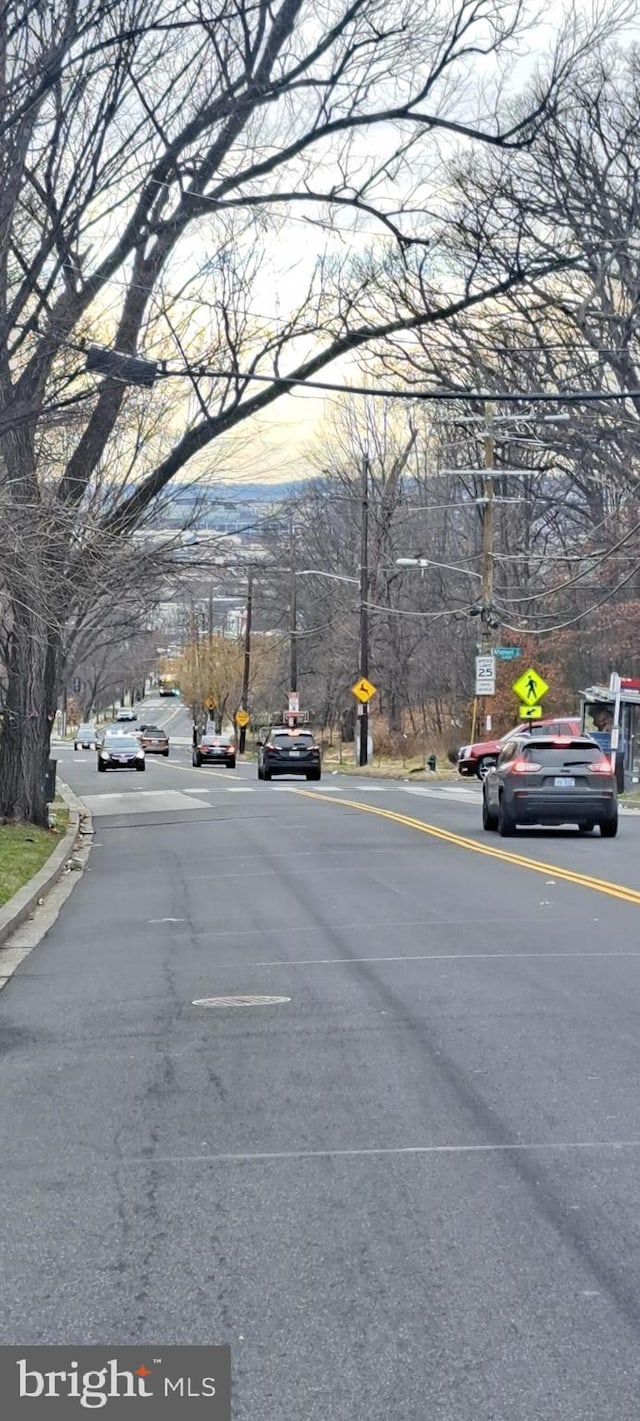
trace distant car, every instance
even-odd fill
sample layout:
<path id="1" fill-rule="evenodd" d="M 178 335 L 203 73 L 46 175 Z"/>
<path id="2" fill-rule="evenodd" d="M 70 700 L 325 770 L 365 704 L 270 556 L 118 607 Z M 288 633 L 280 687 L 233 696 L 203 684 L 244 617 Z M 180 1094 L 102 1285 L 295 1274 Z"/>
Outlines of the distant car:
<path id="1" fill-rule="evenodd" d="M 206 763 L 219 763 L 235 769 L 236 763 L 236 747 L 234 738 L 227 733 L 216 733 L 208 731 L 196 739 L 192 753 L 192 762 L 194 766 L 199 767 Z"/>
<path id="2" fill-rule="evenodd" d="M 145 771 L 145 754 L 138 737 L 130 735 L 106 735 L 98 752 L 97 765 L 98 771 L 103 772 L 109 769 L 126 768 Z"/>
<path id="3" fill-rule="evenodd" d="M 93 749 L 97 747 L 98 741 L 98 734 L 96 729 L 91 723 L 84 723 L 79 726 L 74 741 L 74 752 L 81 748 L 84 749 Z"/>
<path id="4" fill-rule="evenodd" d="M 122 708 L 118 710 L 115 718 L 117 722 L 135 722 L 138 718 L 137 714 L 134 709 Z"/>
<path id="5" fill-rule="evenodd" d="M 307 780 L 321 780 L 321 752 L 312 732 L 305 729 L 278 727 L 272 727 L 264 739 L 259 740 L 258 757 L 258 778 L 262 780 L 270 780 L 277 775 L 304 775 Z"/>
<path id="6" fill-rule="evenodd" d="M 618 809 L 616 779 L 611 760 L 588 735 L 518 735 L 511 737 L 503 747 L 497 763 L 489 769 L 483 784 L 482 821 L 485 831 L 497 830 L 502 837 L 512 835 L 518 825 L 536 825 L 555 826 L 567 823 L 576 823 L 581 831 L 589 833 L 598 823 L 602 837 L 615 837 L 618 830 Z"/>
<path id="7" fill-rule="evenodd" d="M 138 727 L 142 746 L 146 753 L 154 753 L 161 754 L 167 758 L 169 755 L 169 739 L 165 731 L 158 727 L 146 725 Z"/>
<path id="8" fill-rule="evenodd" d="M 522 722 L 499 739 L 476 742 L 462 747 L 458 753 L 458 772 L 465 776 L 476 775 L 479 779 L 483 779 L 490 767 L 496 763 L 503 747 L 513 736 L 521 734 L 537 735 L 541 733 L 569 735 L 579 735 L 581 731 L 581 723 L 579 717 L 548 717 L 538 721 Z"/>

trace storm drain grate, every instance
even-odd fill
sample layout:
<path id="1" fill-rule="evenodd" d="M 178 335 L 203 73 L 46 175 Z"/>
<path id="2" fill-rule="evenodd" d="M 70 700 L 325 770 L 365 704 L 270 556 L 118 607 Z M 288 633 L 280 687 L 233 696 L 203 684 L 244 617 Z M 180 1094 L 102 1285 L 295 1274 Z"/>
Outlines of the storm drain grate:
<path id="1" fill-rule="evenodd" d="M 291 1001 L 290 997 L 282 996 L 241 995 L 243 996 L 226 996 L 208 997 L 194 1000 L 191 1005 L 210 1008 L 243 1007 L 264 1006 L 287 1003 Z"/>

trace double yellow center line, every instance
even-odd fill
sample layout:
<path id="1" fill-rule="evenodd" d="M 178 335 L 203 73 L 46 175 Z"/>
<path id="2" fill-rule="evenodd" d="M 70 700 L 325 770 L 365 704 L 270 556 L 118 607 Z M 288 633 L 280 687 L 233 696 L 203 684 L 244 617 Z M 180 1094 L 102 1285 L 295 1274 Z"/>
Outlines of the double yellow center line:
<path id="1" fill-rule="evenodd" d="M 338 804 L 397 823 L 458 847 L 535 872 L 547 875 L 553 875 L 555 879 L 590 889 L 625 902 L 640 906 L 640 891 L 635 889 L 523 855 L 514 853 L 482 841 L 467 837 L 401 813 L 356 801 L 345 799 L 341 796 Z M 305 797 L 337 806 L 335 801 L 320 793 L 300 789 L 297 793 Z"/>

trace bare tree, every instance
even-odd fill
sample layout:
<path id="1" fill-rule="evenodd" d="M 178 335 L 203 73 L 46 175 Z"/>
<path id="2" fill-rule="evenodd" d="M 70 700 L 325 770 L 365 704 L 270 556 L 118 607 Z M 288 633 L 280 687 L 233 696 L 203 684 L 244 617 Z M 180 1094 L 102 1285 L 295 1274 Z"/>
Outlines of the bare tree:
<path id="1" fill-rule="evenodd" d="M 427 182 L 415 182 L 437 133 L 517 154 L 543 128 L 592 35 L 565 25 L 547 73 L 525 103 L 509 104 L 500 93 L 472 98 L 467 77 L 477 55 L 500 56 L 528 27 L 524 7 L 477 0 L 408 9 L 382 0 L 336 0 L 321 18 L 312 0 L 283 0 L 278 8 L 223 1 L 213 20 L 198 0 L 177 9 L 167 0 L 64 0 L 54 6 L 7 0 L 0 17 L 0 470 L 21 549 L 30 527 L 47 528 L 25 557 L 2 568 L 7 678 L 0 767 L 0 815 L 44 819 L 44 770 L 62 663 L 69 594 L 100 556 L 100 539 L 81 531 L 97 482 L 107 489 L 99 525 L 108 540 L 128 537 L 175 475 L 221 437 L 275 402 L 287 388 L 282 371 L 303 382 L 339 356 L 405 329 L 433 325 L 563 264 L 563 254 L 535 251 L 486 266 L 481 252 L 434 280 L 430 251 L 446 230 L 446 214 L 434 212 Z M 272 255 L 280 223 L 295 213 L 347 232 L 372 222 L 384 238 L 376 253 L 339 260 L 331 232 L 307 289 L 279 322 L 260 310 L 267 279 L 267 238 Z M 126 355 L 173 362 L 180 378 L 172 401 L 165 379 L 144 396 L 144 436 L 132 437 L 132 418 L 142 399 L 113 374 L 101 382 L 85 374 L 85 345 L 107 341 Z"/>

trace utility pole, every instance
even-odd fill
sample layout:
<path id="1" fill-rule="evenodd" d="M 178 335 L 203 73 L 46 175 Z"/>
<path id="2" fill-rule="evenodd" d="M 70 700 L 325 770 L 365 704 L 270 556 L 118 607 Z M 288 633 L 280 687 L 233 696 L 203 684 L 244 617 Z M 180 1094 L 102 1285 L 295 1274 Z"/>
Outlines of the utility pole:
<path id="1" fill-rule="evenodd" d="M 369 466 L 368 453 L 364 453 L 362 469 L 361 526 L 360 587 L 360 676 L 369 679 L 369 622 L 368 609 L 369 587 L 368 541 L 369 489 Z M 360 738 L 359 743 L 359 766 L 366 766 L 368 761 L 369 716 L 367 703 L 359 707 Z"/>
<path id="2" fill-rule="evenodd" d="M 290 604 L 290 658 L 289 691 L 298 692 L 297 633 L 297 585 L 296 570 L 292 566 L 291 575 Z"/>
<path id="3" fill-rule="evenodd" d="M 248 572 L 245 631 L 244 636 L 244 652 L 241 706 L 243 710 L 248 711 L 248 705 L 250 681 L 251 655 L 252 606 L 253 598 L 253 569 L 249 567 Z M 238 745 L 239 753 L 244 754 L 246 745 L 246 726 L 242 725 L 240 729 Z"/>
<path id="4" fill-rule="evenodd" d="M 482 536 L 481 630 L 481 649 L 484 654 L 490 654 L 492 650 L 493 635 L 492 622 L 494 583 L 494 480 L 493 473 L 495 465 L 494 405 L 486 402 L 484 410 L 485 424 L 484 443 L 483 513 Z M 471 739 L 475 739 L 478 710 L 478 700 L 476 696 L 474 706 Z M 484 730 L 486 732 L 486 698 L 483 702 Z"/>
<path id="5" fill-rule="evenodd" d="M 481 638 L 483 651 L 489 653 L 492 648 L 493 635 L 491 625 L 493 605 L 494 579 L 494 487 L 495 445 L 493 419 L 494 415 L 494 405 L 486 403 L 485 409 L 484 462 L 485 474 L 483 482 L 484 511 L 483 524 L 482 575 L 482 627 Z"/>
<path id="6" fill-rule="evenodd" d="M 297 629 L 297 589 L 294 525 L 292 516 L 290 524 L 290 565 L 291 569 L 290 588 L 290 659 L 289 688 L 290 692 L 298 692 Z"/>

